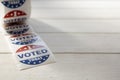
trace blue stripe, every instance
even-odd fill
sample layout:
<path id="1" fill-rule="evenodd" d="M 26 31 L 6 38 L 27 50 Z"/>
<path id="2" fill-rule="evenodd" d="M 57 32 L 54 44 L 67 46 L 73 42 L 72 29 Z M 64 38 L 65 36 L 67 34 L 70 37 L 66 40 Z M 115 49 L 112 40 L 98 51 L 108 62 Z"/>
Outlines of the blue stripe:
<path id="1" fill-rule="evenodd" d="M 19 0 L 19 3 L 11 4 L 10 1 L 2 1 L 2 4 L 9 8 L 13 8 L 11 9 L 17 8 L 21 6 L 25 3 L 26 0 Z"/>
<path id="2" fill-rule="evenodd" d="M 40 57 L 36 57 L 36 59 L 34 57 L 33 60 L 27 59 L 26 60 L 23 60 L 19 62 L 23 63 L 23 64 L 27 64 L 27 65 L 37 65 L 40 64 L 46 61 L 49 58 L 49 55 L 46 55 L 46 56 L 40 56 Z M 36 60 L 37 59 L 37 60 Z"/>

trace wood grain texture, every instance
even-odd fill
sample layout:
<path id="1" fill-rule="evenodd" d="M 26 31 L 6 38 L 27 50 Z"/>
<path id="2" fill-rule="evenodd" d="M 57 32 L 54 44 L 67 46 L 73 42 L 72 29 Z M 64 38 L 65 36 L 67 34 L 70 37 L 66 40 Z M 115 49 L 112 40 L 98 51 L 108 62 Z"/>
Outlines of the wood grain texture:
<path id="1" fill-rule="evenodd" d="M 94 9 L 92 8 L 88 9 L 84 8 L 80 9 L 74 8 L 76 9 L 69 9 L 71 8 L 67 9 L 52 9 L 54 8 L 48 9 L 39 9 L 36 8 L 31 11 L 33 11 L 32 13 L 32 17 L 34 18 L 49 19 L 96 19 L 94 18 L 103 19 L 120 19 L 120 14 L 119 16 L 120 12 L 119 9 L 115 8 L 116 9 L 107 9 L 101 8 L 103 9 L 99 8 L 101 9 Z M 39 14 L 36 14 L 37 13 Z"/>
<path id="2" fill-rule="evenodd" d="M 120 34 L 88 34 L 72 33 L 61 33 L 55 34 L 57 33 L 50 34 L 50 33 L 48 34 L 40 34 L 41 36 L 53 51 L 58 52 L 82 52 L 80 53 L 85 52 L 89 53 L 91 52 L 98 53 L 96 52 L 111 53 L 119 53 L 120 51 L 120 42 L 119 44 L 120 38 Z"/>
<path id="3" fill-rule="evenodd" d="M 120 1 L 80 1 L 76 0 L 76 1 L 71 0 L 73 1 L 66 0 L 62 1 L 58 0 L 57 1 L 53 0 L 48 1 L 44 0 L 45 1 L 38 0 L 40 1 L 36 0 L 38 1 L 33 1 L 32 4 L 32 17 L 38 18 L 38 17 L 42 19 L 77 19 L 75 18 L 80 19 L 88 18 L 86 19 L 93 18 L 91 19 L 100 18 L 105 19 L 118 18 L 116 19 L 120 18 L 119 13 L 120 15 L 120 10 L 119 12 L 120 6 Z M 37 4 L 39 5 L 36 5 Z"/>
<path id="4" fill-rule="evenodd" d="M 22 71 L 17 70 L 15 66 L 14 61 L 11 56 L 12 55 L 6 54 L 7 55 L 1 54 L 0 55 L 0 65 L 1 63 L 0 70 L 0 79 L 9 80 L 42 80 L 40 79 L 49 80 L 67 80 L 73 80 L 74 77 L 74 80 L 108 80 L 119 80 L 120 78 L 120 63 L 118 62 L 120 58 L 119 59 L 120 55 L 118 54 L 112 54 L 108 55 L 104 54 L 93 54 L 95 55 L 89 54 L 85 54 L 79 55 L 81 54 L 76 55 L 70 54 L 55 54 L 55 55 L 57 62 L 58 63 L 52 64 L 51 64 L 34 68 L 28 70 Z M 7 74 L 7 78 L 6 76 Z"/>
<path id="5" fill-rule="evenodd" d="M 34 26 L 33 28 L 43 39 L 48 45 L 49 47 L 55 55 L 55 56 L 57 63 L 53 64 L 46 65 L 34 68 L 28 70 L 22 71 L 17 70 L 8 45 L 2 34 L 0 32 L 0 65 L 1 63 L 0 70 L 0 80 L 120 80 L 120 64 L 119 59 L 120 61 L 120 54 L 119 56 L 120 50 L 120 23 L 120 9 L 120 2 L 117 0 L 32 0 L 32 16 L 30 17 L 35 18 L 35 19 L 31 21 L 32 25 Z M 109 54 L 104 54 L 107 53 Z M 119 54 L 114 54 L 117 53 Z"/>
<path id="6" fill-rule="evenodd" d="M 73 53 L 79 52 L 83 53 L 84 52 L 86 53 L 90 52 L 98 53 L 96 52 L 105 53 L 119 53 L 120 51 L 120 43 L 119 45 L 120 37 L 120 14 L 120 4 L 119 6 L 120 1 L 116 1 L 110 0 L 111 1 L 105 0 L 106 1 L 94 0 L 84 0 L 86 1 L 80 0 L 49 0 L 36 0 L 32 2 L 33 7 L 32 8 L 32 13 L 31 17 L 34 19 L 31 22 L 32 25 L 35 32 L 39 33 L 39 34 L 48 45 L 53 52 L 64 52 L 68 53 L 75 52 Z M 8 53 L 11 51 L 10 50 L 4 38 L 2 37 L 5 35 L 0 34 L 0 53 Z"/>
<path id="7" fill-rule="evenodd" d="M 53 52 L 61 52 L 59 53 L 64 52 L 69 53 L 73 52 L 74 53 L 79 53 L 77 52 L 82 53 L 119 53 L 120 51 L 120 34 L 95 34 L 97 33 L 93 34 L 89 34 L 73 33 L 39 33 L 39 34 L 42 38 L 47 44 L 52 51 Z M 3 38 L 2 36 L 4 35 L 0 35 L 2 40 L 0 43 L 3 44 L 0 47 L 0 52 L 1 50 L 0 54 L 3 53 L 9 53 L 10 51 L 10 50 L 6 42 Z"/>
<path id="8" fill-rule="evenodd" d="M 82 19 L 65 19 L 67 20 L 61 19 L 44 19 L 38 18 L 36 19 L 35 18 L 31 19 L 31 22 L 30 22 L 33 28 L 36 32 L 43 32 L 41 33 L 50 32 L 52 33 L 53 31 L 55 34 L 55 32 L 57 33 L 62 32 L 60 33 L 65 32 L 76 32 L 87 33 L 91 33 L 89 32 L 94 33 L 120 33 L 120 22 L 119 18 L 118 20 L 106 20 L 102 19 L 102 20 L 97 19 L 99 20 L 95 19 L 97 20 L 92 19 L 94 20 L 88 19 L 89 20 L 85 19 L 84 20 Z"/>
<path id="9" fill-rule="evenodd" d="M 120 1 L 112 1 L 108 0 L 110 1 L 104 0 L 105 1 L 99 0 L 93 0 L 95 1 L 90 0 L 86 1 L 87 0 L 35 0 L 37 1 L 32 1 L 32 7 L 35 8 L 41 8 L 39 9 L 44 8 L 42 9 L 47 8 L 45 9 L 54 8 L 58 8 L 56 9 L 63 8 L 65 9 L 70 8 L 99 8 L 97 9 L 101 8 L 105 8 L 103 9 L 108 8 L 115 8 L 119 9 L 120 7 L 119 3 L 120 5 Z M 39 5 L 35 5 L 38 4 L 39 3 Z"/>

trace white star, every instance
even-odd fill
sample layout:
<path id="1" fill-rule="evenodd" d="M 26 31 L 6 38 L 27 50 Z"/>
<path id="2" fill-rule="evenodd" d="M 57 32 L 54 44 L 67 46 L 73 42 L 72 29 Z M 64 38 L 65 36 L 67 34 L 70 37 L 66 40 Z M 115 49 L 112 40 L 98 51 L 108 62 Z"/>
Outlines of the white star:
<path id="1" fill-rule="evenodd" d="M 21 61 L 24 62 L 26 61 Z"/>
<path id="2" fill-rule="evenodd" d="M 19 5 L 16 5 L 16 9 L 18 6 Z"/>
<path id="3" fill-rule="evenodd" d="M 30 62 L 27 63 L 30 64 Z"/>
<path id="4" fill-rule="evenodd" d="M 13 16 L 15 14 L 12 13 L 9 15 Z"/>
<path id="5" fill-rule="evenodd" d="M 45 60 L 44 58 L 43 60 Z"/>
<path id="6" fill-rule="evenodd" d="M 22 13 L 19 12 L 16 14 L 20 15 Z"/>
<path id="7" fill-rule="evenodd" d="M 36 62 L 33 62 L 33 64 L 36 64 Z"/>
<path id="8" fill-rule="evenodd" d="M 9 3 L 7 6 L 9 7 Z"/>

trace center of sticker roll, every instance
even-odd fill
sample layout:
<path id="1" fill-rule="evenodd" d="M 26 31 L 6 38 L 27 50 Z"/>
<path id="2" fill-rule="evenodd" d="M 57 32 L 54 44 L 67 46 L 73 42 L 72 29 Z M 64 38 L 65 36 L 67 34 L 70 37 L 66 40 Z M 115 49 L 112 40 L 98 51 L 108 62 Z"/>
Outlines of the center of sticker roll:
<path id="1" fill-rule="evenodd" d="M 40 64 L 44 62 L 49 58 L 49 54 L 47 49 L 43 46 L 39 45 L 27 45 L 29 46 L 24 46 L 17 50 L 16 53 L 17 58 L 21 63 L 29 65 L 35 65 Z"/>

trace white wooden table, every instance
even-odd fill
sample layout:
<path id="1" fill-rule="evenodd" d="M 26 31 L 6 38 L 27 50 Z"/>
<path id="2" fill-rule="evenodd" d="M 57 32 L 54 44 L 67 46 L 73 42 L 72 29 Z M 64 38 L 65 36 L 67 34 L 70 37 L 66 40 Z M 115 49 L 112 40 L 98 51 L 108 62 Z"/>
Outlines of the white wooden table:
<path id="1" fill-rule="evenodd" d="M 28 70 L 22 71 L 16 70 L 15 63 L 14 65 L 14 60 L 12 58 L 11 54 L 5 54 L 7 55 L 1 54 L 0 57 L 0 79 L 9 80 L 42 80 L 40 79 L 49 80 L 119 80 L 120 78 L 120 64 L 118 60 L 119 60 L 120 55 L 118 54 L 114 55 L 116 54 L 93 54 L 95 55 L 91 54 L 55 54 L 55 55 L 57 62 L 58 63 L 43 66 L 34 68 Z"/>
<path id="2" fill-rule="evenodd" d="M 43 39 L 48 45 L 55 55 L 57 63 L 42 66 L 22 71 L 17 70 L 10 50 L 5 39 L 4 38 L 2 33 L 0 33 L 0 80 L 120 80 L 120 47 L 120 1 L 114 0 L 32 0 L 32 12 L 31 25 L 33 25 L 34 29 Z"/>

